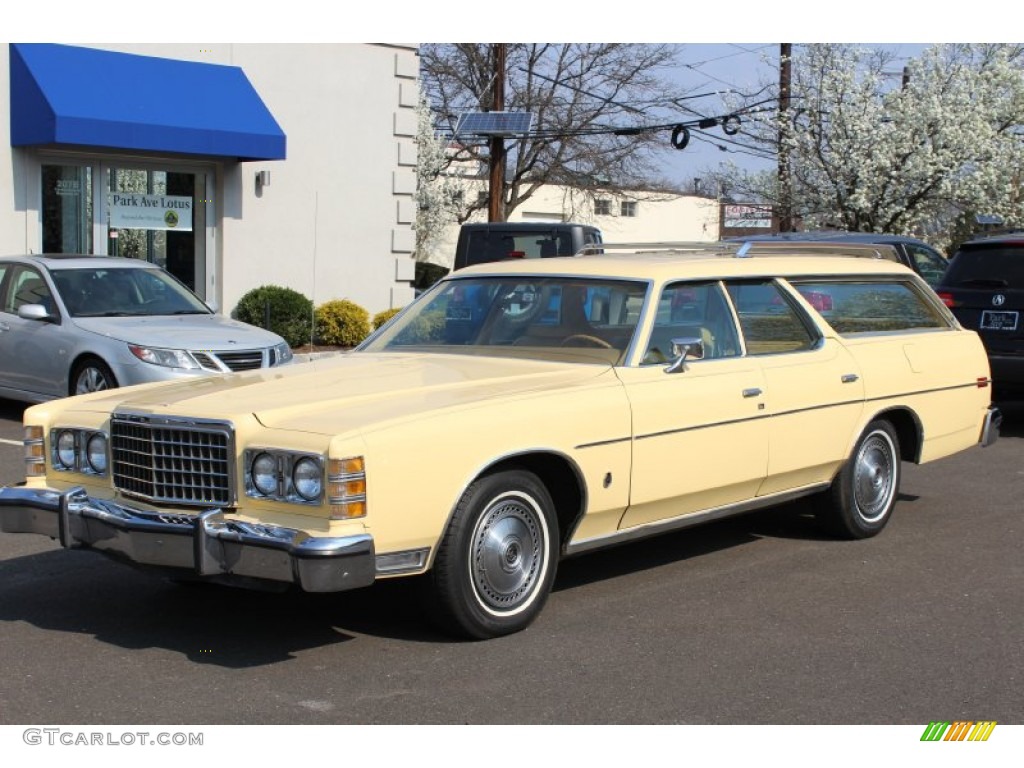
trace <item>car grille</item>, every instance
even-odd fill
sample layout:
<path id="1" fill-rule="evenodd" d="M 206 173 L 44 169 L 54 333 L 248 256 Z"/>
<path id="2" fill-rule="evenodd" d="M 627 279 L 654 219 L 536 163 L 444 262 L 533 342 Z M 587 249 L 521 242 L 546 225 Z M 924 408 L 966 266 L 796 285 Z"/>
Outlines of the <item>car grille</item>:
<path id="1" fill-rule="evenodd" d="M 226 506 L 233 502 L 233 431 L 230 423 L 198 422 L 182 418 L 124 414 L 114 414 L 111 423 L 112 474 L 115 487 L 128 494 L 153 501 L 202 506 Z"/>
<path id="2" fill-rule="evenodd" d="M 192 354 L 202 367 L 206 369 L 220 372 L 226 368 L 234 372 L 259 369 L 263 367 L 264 355 L 262 349 L 233 352 L 203 352 L 193 351 Z M 273 358 L 269 363 L 273 365 Z"/>

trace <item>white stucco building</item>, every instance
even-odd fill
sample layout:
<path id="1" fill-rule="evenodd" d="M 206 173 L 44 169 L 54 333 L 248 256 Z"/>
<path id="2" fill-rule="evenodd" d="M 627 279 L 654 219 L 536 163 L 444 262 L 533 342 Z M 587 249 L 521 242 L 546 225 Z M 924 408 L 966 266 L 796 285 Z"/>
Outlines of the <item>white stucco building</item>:
<path id="1" fill-rule="evenodd" d="M 408 303 L 412 299 L 418 51 L 412 44 L 152 44 L 80 46 L 12 43 L 0 61 L 0 91 L 6 112 L 0 124 L 0 253 L 76 252 L 129 255 L 160 263 L 228 314 L 246 291 L 266 283 L 291 287 L 319 303 L 346 297 L 374 312 Z"/>

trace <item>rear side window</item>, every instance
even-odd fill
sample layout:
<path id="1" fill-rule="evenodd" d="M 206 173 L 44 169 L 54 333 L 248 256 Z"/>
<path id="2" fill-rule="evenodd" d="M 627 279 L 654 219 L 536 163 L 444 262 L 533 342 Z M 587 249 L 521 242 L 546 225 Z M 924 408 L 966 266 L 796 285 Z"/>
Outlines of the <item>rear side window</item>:
<path id="1" fill-rule="evenodd" d="M 943 282 L 948 287 L 1008 289 L 1024 289 L 1024 242 L 1016 244 L 983 245 L 962 247 L 951 262 Z"/>
<path id="2" fill-rule="evenodd" d="M 793 283 L 796 289 L 840 335 L 894 332 L 950 327 L 938 310 L 910 285 L 902 282 L 873 281 L 867 282 L 827 281 Z"/>
<path id="3" fill-rule="evenodd" d="M 939 284 L 948 266 L 946 259 L 936 252 L 918 245 L 908 243 L 904 246 L 918 273 L 932 286 Z"/>

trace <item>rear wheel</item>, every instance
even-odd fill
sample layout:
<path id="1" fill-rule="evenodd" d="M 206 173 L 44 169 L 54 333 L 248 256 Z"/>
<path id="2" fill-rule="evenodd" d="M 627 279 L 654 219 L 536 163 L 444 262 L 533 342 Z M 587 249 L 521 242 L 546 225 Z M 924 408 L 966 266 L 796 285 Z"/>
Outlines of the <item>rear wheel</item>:
<path id="1" fill-rule="evenodd" d="M 77 363 L 72 372 L 69 384 L 69 395 L 80 395 L 115 388 L 119 385 L 109 366 L 97 358 L 87 358 Z"/>
<path id="2" fill-rule="evenodd" d="M 835 534 L 845 538 L 858 539 L 874 536 L 884 528 L 890 517 L 897 498 L 901 472 L 899 442 L 898 436 L 891 423 L 885 420 L 875 420 L 868 425 L 855 446 L 852 453 L 829 490 L 820 501 L 816 514 L 823 525 Z"/>
<path id="3" fill-rule="evenodd" d="M 435 618 L 444 629 L 476 639 L 484 639 L 520 631 L 529 625 L 540 612 L 548 596 L 556 571 L 558 529 L 550 494 L 534 474 L 520 470 L 509 470 L 481 477 L 467 489 L 459 503 L 439 547 L 431 578 Z"/>

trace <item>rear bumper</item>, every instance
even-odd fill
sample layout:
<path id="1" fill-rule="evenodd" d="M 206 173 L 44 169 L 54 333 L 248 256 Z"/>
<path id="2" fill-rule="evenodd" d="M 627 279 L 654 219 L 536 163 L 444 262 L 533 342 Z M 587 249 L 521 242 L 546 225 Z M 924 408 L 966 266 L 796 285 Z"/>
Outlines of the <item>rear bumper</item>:
<path id="1" fill-rule="evenodd" d="M 10 487 L 0 489 L 0 530 L 10 533 L 35 533 L 58 539 L 64 548 L 86 547 L 114 558 L 145 566 L 179 571 L 181 575 L 203 578 L 224 583 L 251 584 L 252 580 L 292 584 L 311 592 L 333 592 L 368 586 L 375 581 L 375 557 L 373 537 L 369 535 L 338 537 L 316 537 L 295 529 L 254 524 L 231 519 L 222 510 L 212 509 L 196 514 L 155 512 L 89 497 L 81 487 L 64 492 L 49 489 Z"/>
<path id="2" fill-rule="evenodd" d="M 990 406 L 986 414 L 983 424 L 979 442 L 981 446 L 986 447 L 992 445 L 998 438 L 1002 420 L 1002 413 L 996 406 Z"/>

